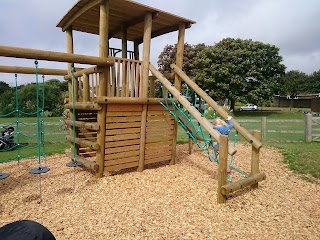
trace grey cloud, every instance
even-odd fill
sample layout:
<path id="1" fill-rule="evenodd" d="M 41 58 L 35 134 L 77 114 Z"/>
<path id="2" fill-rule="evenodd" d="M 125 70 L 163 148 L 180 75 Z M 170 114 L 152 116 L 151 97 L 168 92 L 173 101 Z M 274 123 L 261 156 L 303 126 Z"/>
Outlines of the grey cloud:
<path id="1" fill-rule="evenodd" d="M 279 47 L 285 63 L 289 70 L 299 70 L 309 74 L 320 69 L 320 29 L 317 25 L 320 21 L 320 0 L 308 0 L 304 1 L 298 0 L 243 0 L 239 1 L 233 0 L 200 0 L 196 1 L 186 0 L 164 0 L 160 1 L 148 0 L 136 0 L 137 2 L 161 9 L 183 17 L 195 20 L 196 24 L 187 30 L 185 41 L 191 44 L 203 43 L 212 45 L 226 37 L 243 38 L 248 38 L 266 43 L 274 44 Z M 65 34 L 55 26 L 67 12 L 78 0 L 57 0 L 53 1 L 33 0 L 24 1 L 18 0 L 0 0 L 1 13 L 0 18 L 0 45 L 6 45 L 65 52 Z M 98 55 L 98 41 L 97 36 L 91 36 L 87 34 L 75 33 L 75 52 L 81 54 Z M 164 37 L 159 37 L 152 40 L 152 49 L 151 62 L 155 64 L 160 53 L 166 44 L 175 44 L 177 40 L 177 33 L 172 33 Z M 34 61 L 18 59 L 0 58 L 0 65 L 11 65 L 32 66 Z M 65 68 L 66 64 L 41 61 L 42 67 L 59 68 Z M 9 79 L 12 75 L 0 74 L 0 79 Z M 119 42 L 113 41 L 111 46 L 119 46 Z M 28 79 L 29 75 L 23 78 Z"/>

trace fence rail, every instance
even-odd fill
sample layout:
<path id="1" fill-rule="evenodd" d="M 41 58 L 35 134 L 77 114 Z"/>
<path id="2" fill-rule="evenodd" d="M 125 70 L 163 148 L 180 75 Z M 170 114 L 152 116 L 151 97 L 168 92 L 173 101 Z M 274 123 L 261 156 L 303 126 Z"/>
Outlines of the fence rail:
<path id="1" fill-rule="evenodd" d="M 276 120 L 274 119 L 268 119 L 267 117 L 263 117 L 259 119 L 238 119 L 238 122 L 249 131 L 257 130 L 261 130 L 262 136 L 262 140 L 265 142 L 303 142 L 320 141 L 320 117 L 314 117 L 310 114 L 306 114 L 306 119 L 295 120 L 283 119 Z M 59 143 L 66 142 L 65 137 L 69 133 L 68 129 L 64 128 L 62 122 L 50 122 L 45 124 L 45 142 L 50 143 Z M 19 130 L 22 133 L 30 134 L 37 129 L 26 126 L 21 126 Z M 36 137 L 33 139 L 27 139 L 29 140 L 22 139 L 22 141 L 36 142 Z M 230 134 L 235 134 L 234 129 Z M 241 140 L 241 137 L 238 138 Z M 1 131 L 1 125 L 0 128 Z"/>

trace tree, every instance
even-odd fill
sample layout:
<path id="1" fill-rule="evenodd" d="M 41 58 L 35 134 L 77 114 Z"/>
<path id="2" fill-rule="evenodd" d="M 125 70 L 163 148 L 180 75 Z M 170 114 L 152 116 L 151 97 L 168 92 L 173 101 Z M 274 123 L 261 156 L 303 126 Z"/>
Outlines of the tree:
<path id="1" fill-rule="evenodd" d="M 10 88 L 5 91 L 1 93 L 0 102 L 0 112 L 2 115 L 6 115 L 12 112 L 16 109 L 15 103 L 15 92 L 13 88 Z"/>
<path id="2" fill-rule="evenodd" d="M 193 75 L 193 63 L 196 56 L 202 49 L 206 48 L 206 45 L 202 43 L 200 44 L 195 45 L 191 45 L 187 43 L 184 44 L 183 63 L 182 70 L 190 77 L 194 76 Z M 158 58 L 158 62 L 159 71 L 162 73 L 168 73 L 172 72 L 170 65 L 176 62 L 176 60 L 177 44 L 173 45 L 166 45 L 162 52 L 161 53 Z M 155 86 L 156 90 L 156 94 L 158 97 L 161 96 L 160 84 L 159 83 Z"/>
<path id="3" fill-rule="evenodd" d="M 39 106 L 41 109 L 43 102 L 42 93 L 44 88 L 44 111 L 48 111 L 54 116 L 58 116 L 62 114 L 63 108 L 63 100 L 65 92 L 61 90 L 64 89 L 64 85 L 58 80 L 49 80 L 44 83 L 44 85 L 41 83 L 38 84 L 38 92 Z M 36 83 L 30 83 L 19 89 L 19 109 L 23 111 L 28 113 L 36 111 L 37 104 L 36 91 Z"/>
<path id="4" fill-rule="evenodd" d="M 295 97 L 299 94 L 304 92 L 307 91 L 307 83 L 308 77 L 305 73 L 295 70 L 287 72 L 282 78 L 282 81 L 281 81 L 283 85 L 282 92 L 289 96 L 291 100 L 290 101 L 290 110 L 293 106 L 293 101 Z"/>
<path id="5" fill-rule="evenodd" d="M 320 70 L 317 71 L 310 75 L 308 81 L 307 79 L 306 89 L 307 87 L 307 92 L 312 93 L 320 93 Z"/>
<path id="6" fill-rule="evenodd" d="M 9 84 L 6 83 L 2 81 L 0 81 L 0 93 L 4 93 L 6 91 L 10 89 L 10 88 Z"/>
<path id="7" fill-rule="evenodd" d="M 285 72 L 285 66 L 281 63 L 283 59 L 279 54 L 279 48 L 273 45 L 263 43 L 258 41 L 227 38 L 214 45 L 203 49 L 197 56 L 194 62 L 195 80 L 203 89 L 207 89 L 210 96 L 215 99 L 227 99 L 231 100 L 231 109 L 234 109 L 235 101 L 239 100 L 257 104 L 260 102 L 270 102 L 273 96 L 281 90 L 281 84 L 280 80 Z"/>
<path id="8" fill-rule="evenodd" d="M 296 70 L 292 70 L 292 71 L 287 72 L 282 78 L 281 82 L 283 83 L 283 93 L 289 96 L 290 96 L 291 99 L 295 98 L 297 95 L 305 92 L 308 91 L 308 76 L 304 73 Z"/>

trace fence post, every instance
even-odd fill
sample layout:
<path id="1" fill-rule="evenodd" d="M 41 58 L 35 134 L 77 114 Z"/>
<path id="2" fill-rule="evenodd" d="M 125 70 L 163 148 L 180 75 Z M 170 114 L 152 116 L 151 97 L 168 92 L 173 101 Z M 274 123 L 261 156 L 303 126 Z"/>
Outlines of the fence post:
<path id="1" fill-rule="evenodd" d="M 260 150 L 261 149 L 257 149 L 253 146 L 252 145 L 252 149 L 251 166 L 251 176 L 252 176 L 259 173 L 260 172 L 259 168 Z M 252 134 L 257 140 L 261 141 L 261 132 L 256 130 L 254 130 Z M 258 183 L 254 183 L 251 187 L 253 189 L 258 188 Z"/>
<path id="2" fill-rule="evenodd" d="M 305 142 L 312 142 L 312 115 L 311 113 L 307 113 L 306 116 L 305 132 Z"/>
<path id="3" fill-rule="evenodd" d="M 267 119 L 266 117 L 262 117 L 261 122 L 261 140 L 264 141 L 266 140 L 267 132 Z"/>

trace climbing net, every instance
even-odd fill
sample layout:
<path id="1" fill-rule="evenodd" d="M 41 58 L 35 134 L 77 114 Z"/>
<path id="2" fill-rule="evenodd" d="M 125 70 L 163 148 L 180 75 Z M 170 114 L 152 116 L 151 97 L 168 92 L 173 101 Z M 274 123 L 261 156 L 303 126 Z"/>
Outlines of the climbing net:
<path id="1" fill-rule="evenodd" d="M 19 109 L 19 93 L 17 80 L 19 75 L 15 74 L 15 110 L 3 115 L 0 115 L 1 118 L 8 118 L 13 116 L 15 120 L 14 121 L 1 126 L 2 130 L 0 152 L 16 151 L 17 155 L 12 157 L 13 154 L 8 155 L 6 159 L 2 160 L 1 163 L 17 160 L 19 165 L 21 159 L 35 159 L 36 157 L 30 157 L 30 152 L 32 155 L 32 148 L 37 150 L 37 159 L 38 167 L 30 170 L 30 173 L 35 174 L 40 174 L 49 171 L 49 168 L 41 166 L 42 159 L 46 162 L 45 144 L 44 113 L 44 76 L 42 76 L 42 89 L 41 105 L 40 102 L 40 98 L 38 66 L 38 61 L 35 61 L 36 83 L 36 101 L 35 111 L 31 112 L 25 112 Z M 36 123 L 30 122 L 31 117 L 36 117 Z M 25 153 L 23 153 L 22 149 L 26 149 Z"/>
<path id="2" fill-rule="evenodd" d="M 163 107 L 167 109 L 170 114 L 176 119 L 180 126 L 184 129 L 188 136 L 190 138 L 196 143 L 198 147 L 208 155 L 208 160 L 218 163 L 218 153 L 215 147 L 215 143 L 213 141 L 211 136 L 206 132 L 204 130 L 199 122 L 194 120 L 192 114 L 180 104 L 180 102 L 176 101 L 170 91 L 165 91 L 161 84 L 162 94 L 164 101 L 160 103 Z M 195 94 L 193 103 L 189 103 L 195 107 L 199 106 L 199 111 L 202 105 L 203 107 L 203 111 L 202 116 L 206 118 L 207 111 L 205 101 Z M 247 175 L 241 170 L 237 168 L 233 165 L 234 157 L 235 156 L 231 156 L 229 164 L 230 169 L 232 169 L 239 173 L 242 177 L 247 178 Z M 236 147 L 238 132 L 236 131 L 234 135 L 234 147 Z M 185 98 L 188 99 L 188 87 L 186 87 L 186 93 Z M 230 183 L 232 179 L 230 175 L 226 175 Z M 216 118 L 216 114 L 214 110 L 213 116 L 214 120 Z"/>

